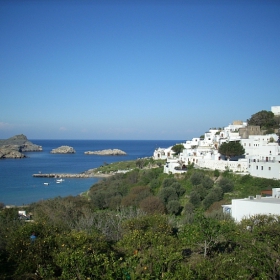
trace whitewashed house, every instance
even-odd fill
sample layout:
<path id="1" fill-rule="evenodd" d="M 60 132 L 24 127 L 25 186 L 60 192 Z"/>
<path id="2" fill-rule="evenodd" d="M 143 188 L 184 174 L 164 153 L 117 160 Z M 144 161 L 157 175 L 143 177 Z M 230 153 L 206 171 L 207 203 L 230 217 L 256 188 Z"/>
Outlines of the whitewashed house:
<path id="1" fill-rule="evenodd" d="M 240 222 L 243 218 L 249 218 L 256 215 L 280 215 L 280 188 L 272 188 L 272 196 L 268 197 L 262 197 L 261 195 L 251 196 L 247 198 L 241 199 L 233 199 L 231 205 L 222 205 L 224 213 L 228 213 L 233 217 L 236 222 Z"/>
<path id="2" fill-rule="evenodd" d="M 211 129 L 205 133 L 203 139 L 198 138 L 194 138 L 183 143 L 184 149 L 182 153 L 178 156 L 173 156 L 172 147 L 165 149 L 160 148 L 156 150 L 153 155 L 154 159 L 166 159 L 167 161 L 164 170 L 165 173 L 178 173 L 178 169 L 189 164 L 193 164 L 197 167 L 223 171 L 228 170 L 245 174 L 250 174 L 257 177 L 280 179 L 280 146 L 277 142 L 278 136 L 275 134 L 261 135 L 261 131 L 259 126 L 248 126 L 246 122 L 239 121 L 235 121 L 222 129 Z M 245 150 L 245 155 L 241 158 L 227 160 L 217 151 L 222 142 L 239 141 Z M 272 106 L 271 111 L 276 115 L 280 115 L 280 106 Z"/>
<path id="3" fill-rule="evenodd" d="M 273 106 L 272 105 L 271 110 L 274 114 L 276 116 L 280 116 L 280 106 Z"/>
<path id="4" fill-rule="evenodd" d="M 158 148 L 154 151 L 153 156 L 153 157 L 155 160 L 160 159 L 164 159 L 168 160 L 169 159 L 173 159 L 174 157 L 174 152 L 172 150 L 172 145 L 171 147 L 165 148 Z"/>

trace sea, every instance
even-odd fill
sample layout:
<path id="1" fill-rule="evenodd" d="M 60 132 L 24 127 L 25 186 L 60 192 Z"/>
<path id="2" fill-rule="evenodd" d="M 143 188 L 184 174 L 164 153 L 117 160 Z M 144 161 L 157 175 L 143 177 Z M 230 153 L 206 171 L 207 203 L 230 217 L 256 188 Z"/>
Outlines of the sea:
<path id="1" fill-rule="evenodd" d="M 57 184 L 55 178 L 41 178 L 33 177 L 32 174 L 43 173 L 80 173 L 102 165 L 120 161 L 134 160 L 138 158 L 149 157 L 153 156 L 153 153 L 156 148 L 167 148 L 176 144 L 184 142 L 183 140 L 43 140 L 29 139 L 32 143 L 42 146 L 43 151 L 39 152 L 28 152 L 24 154 L 28 157 L 21 159 L 4 159 L 0 160 L 0 202 L 4 203 L 6 206 L 11 205 L 20 206 L 27 205 L 31 203 L 57 197 L 76 196 L 88 190 L 94 184 L 98 182 L 101 178 L 67 178 L 62 182 Z M 119 149 L 124 151 L 128 154 L 120 156 L 111 156 L 89 155 L 84 154 L 85 151 L 96 151 L 105 149 Z M 75 149 L 76 154 L 51 154 L 50 151 L 64 145 L 70 146 Z"/>

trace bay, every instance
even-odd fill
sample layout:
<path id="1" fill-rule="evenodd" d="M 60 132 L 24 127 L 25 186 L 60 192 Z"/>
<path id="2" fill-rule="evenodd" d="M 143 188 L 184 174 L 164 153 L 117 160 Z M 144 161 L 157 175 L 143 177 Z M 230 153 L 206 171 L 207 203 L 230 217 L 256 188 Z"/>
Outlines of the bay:
<path id="1" fill-rule="evenodd" d="M 99 178 L 74 179 L 66 178 L 62 183 L 57 184 L 55 178 L 34 178 L 32 175 L 39 172 L 46 173 L 80 173 L 89 169 L 98 167 L 103 164 L 121 161 L 134 160 L 138 158 L 151 157 L 155 149 L 159 147 L 164 148 L 183 142 L 182 140 L 42 140 L 30 139 L 32 143 L 43 146 L 43 152 L 33 152 L 25 153 L 28 158 L 20 159 L 6 159 L 0 160 L 0 201 L 6 205 L 15 205 L 19 206 L 24 205 L 41 200 L 52 198 L 59 196 L 63 197 L 71 195 L 75 196 L 89 189 L 94 183 L 98 182 Z M 85 155 L 84 151 L 95 151 L 105 149 L 119 149 L 125 151 L 128 155 L 120 156 L 109 156 Z M 61 146 L 66 145 L 73 147 L 77 153 L 74 154 L 51 154 L 50 150 Z M 49 183 L 49 185 L 44 185 L 44 183 Z"/>

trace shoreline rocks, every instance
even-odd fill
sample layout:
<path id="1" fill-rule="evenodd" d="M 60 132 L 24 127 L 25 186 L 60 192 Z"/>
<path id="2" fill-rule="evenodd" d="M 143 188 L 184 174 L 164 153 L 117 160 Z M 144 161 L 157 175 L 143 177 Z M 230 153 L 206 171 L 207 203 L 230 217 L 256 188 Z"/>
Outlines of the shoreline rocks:
<path id="1" fill-rule="evenodd" d="M 27 157 L 22 153 L 20 152 L 16 149 L 10 148 L 9 146 L 7 147 L 3 146 L 5 147 L 0 147 L 0 159 L 19 159 Z"/>
<path id="2" fill-rule="evenodd" d="M 59 147 L 51 150 L 50 153 L 55 154 L 71 154 L 76 153 L 76 152 L 73 147 L 67 146 L 61 146 Z"/>
<path id="3" fill-rule="evenodd" d="M 105 149 L 107 150 L 93 151 L 88 151 L 84 152 L 84 154 L 91 155 L 105 155 L 103 156 L 112 155 L 126 155 L 126 152 L 123 151 L 119 149 Z"/>

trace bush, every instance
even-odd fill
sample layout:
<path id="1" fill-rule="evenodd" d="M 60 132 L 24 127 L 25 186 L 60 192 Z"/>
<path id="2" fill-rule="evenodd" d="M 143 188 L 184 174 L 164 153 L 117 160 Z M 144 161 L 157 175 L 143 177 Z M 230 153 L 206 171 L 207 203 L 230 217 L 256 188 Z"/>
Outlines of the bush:
<path id="1" fill-rule="evenodd" d="M 135 186 L 137 187 L 133 187 L 130 191 L 129 194 L 122 199 L 122 205 L 126 207 L 127 206 L 135 206 L 137 207 L 142 200 L 147 197 L 152 195 L 151 191 L 150 193 L 150 188 L 147 186 Z"/>
<path id="2" fill-rule="evenodd" d="M 214 172 L 214 177 L 218 178 L 220 174 L 219 170 L 215 169 Z"/>
<path id="3" fill-rule="evenodd" d="M 202 184 L 204 188 L 209 189 L 211 189 L 213 187 L 214 183 L 212 179 L 208 176 L 207 176 L 201 172 L 195 172 L 191 175 L 190 180 L 192 184 L 192 185 L 196 186 Z"/>
<path id="4" fill-rule="evenodd" d="M 175 200 L 170 200 L 172 201 L 169 201 L 166 207 L 169 214 L 176 215 L 180 214 L 180 213 L 182 209 L 181 205 L 180 205 L 179 201 Z"/>
<path id="5" fill-rule="evenodd" d="M 222 178 L 218 183 L 218 186 L 222 189 L 223 193 L 225 193 L 232 192 L 234 188 L 234 184 L 233 183 L 230 179 L 226 178 Z"/>
<path id="6" fill-rule="evenodd" d="M 207 196 L 208 192 L 206 188 L 202 186 L 204 185 L 201 184 L 199 185 L 198 185 L 194 188 L 197 193 L 199 194 L 200 198 L 200 200 L 202 200 Z"/>
<path id="7" fill-rule="evenodd" d="M 201 202 L 200 196 L 198 192 L 194 191 L 193 191 L 190 193 L 190 197 L 189 202 L 195 206 L 195 207 L 199 207 L 199 206 Z"/>
<path id="8" fill-rule="evenodd" d="M 189 202 L 185 205 L 184 209 L 186 214 L 192 214 L 193 213 L 195 208 L 193 204 Z"/>
<path id="9" fill-rule="evenodd" d="M 203 179 L 204 175 L 202 172 L 195 172 L 191 175 L 190 180 L 193 186 L 201 184 Z"/>
<path id="10" fill-rule="evenodd" d="M 178 200 L 178 196 L 175 189 L 171 187 L 165 187 L 167 188 L 163 188 L 159 194 L 159 196 L 165 205 L 170 201 L 173 200 Z"/>
<path id="11" fill-rule="evenodd" d="M 149 214 L 164 214 L 165 212 L 165 207 L 161 199 L 155 196 L 149 196 L 142 200 L 139 205 L 140 209 Z"/>
<path id="12" fill-rule="evenodd" d="M 222 199 L 223 195 L 222 189 L 218 187 L 214 187 L 205 198 L 203 201 L 203 205 L 205 209 L 208 209 L 214 202 L 219 201 Z"/>
<path id="13" fill-rule="evenodd" d="M 185 189 L 182 187 L 180 183 L 176 182 L 172 184 L 171 187 L 174 188 L 178 196 L 179 197 L 180 197 L 185 193 Z"/>
<path id="14" fill-rule="evenodd" d="M 163 180 L 162 187 L 165 188 L 170 187 L 172 184 L 177 182 L 178 181 L 174 178 L 167 178 Z"/>

